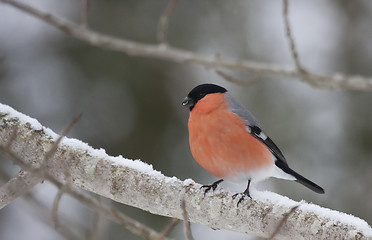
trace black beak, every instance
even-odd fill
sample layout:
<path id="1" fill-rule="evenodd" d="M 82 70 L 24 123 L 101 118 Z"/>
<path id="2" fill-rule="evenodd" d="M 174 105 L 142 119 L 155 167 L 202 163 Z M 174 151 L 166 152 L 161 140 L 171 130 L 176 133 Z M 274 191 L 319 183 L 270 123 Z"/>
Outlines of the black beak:
<path id="1" fill-rule="evenodd" d="M 193 99 L 189 97 L 187 97 L 182 101 L 182 105 L 186 107 L 192 108 L 194 105 L 195 104 Z"/>

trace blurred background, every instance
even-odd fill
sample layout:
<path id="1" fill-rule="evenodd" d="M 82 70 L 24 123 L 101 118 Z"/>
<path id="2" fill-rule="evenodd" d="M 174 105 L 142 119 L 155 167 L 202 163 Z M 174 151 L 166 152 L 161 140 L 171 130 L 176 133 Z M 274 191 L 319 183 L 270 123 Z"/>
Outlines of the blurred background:
<path id="1" fill-rule="evenodd" d="M 68 136 L 83 140 L 95 148 L 103 148 L 111 155 L 121 155 L 149 163 L 166 175 L 182 179 L 191 178 L 204 185 L 216 180 L 194 161 L 189 150 L 187 128 L 188 110 L 181 106 L 181 101 L 194 86 L 201 83 L 216 83 L 224 86 L 260 120 L 265 130 L 282 150 L 291 167 L 325 188 L 326 195 L 318 195 L 296 183 L 272 178 L 260 185 L 260 189 L 268 189 L 296 200 L 305 200 L 329 208 L 352 214 L 372 223 L 372 93 L 344 90 L 332 91 L 313 88 L 297 79 L 269 78 L 263 77 L 249 86 L 239 86 L 222 79 L 213 70 L 195 65 L 176 63 L 141 57 L 135 57 L 94 47 L 70 37 L 52 27 L 5 4 L 0 4 L 0 102 L 39 120 L 42 124 L 60 133 L 77 113 L 83 112 L 83 117 Z M 256 0 L 242 1 L 204 0 L 180 0 L 171 17 L 168 32 L 168 41 L 171 46 L 208 55 L 220 54 L 225 57 L 246 59 L 294 67 L 285 36 L 281 1 Z M 341 72 L 346 74 L 372 76 L 372 2 L 367 0 L 347 1 L 298 0 L 290 2 L 290 22 L 302 63 L 307 69 L 324 73 Z M 107 34 L 143 43 L 155 44 L 158 21 L 169 0 L 147 1 L 143 0 L 109 1 L 91 0 L 89 12 L 89 24 L 92 29 Z M 51 212 L 41 212 L 24 200 L 19 199 L 0 211 L 0 239 L 65 239 L 49 226 Z M 59 213 L 69 219 L 75 230 L 81 233 L 88 231 L 92 221 L 92 213 L 73 199 L 63 195 Z M 79 22 L 80 2 L 71 0 L 60 1 L 34 0 L 31 4 L 39 9 L 62 16 L 75 22 Z M 120 204 L 111 203 L 129 215 L 159 231 L 171 220 Z M 247 235 L 225 231 L 218 231 L 192 223 L 192 230 L 196 239 L 210 238 L 219 239 L 247 239 Z M 98 238 L 113 239 L 139 239 L 117 225 L 106 221 Z M 51 206 L 57 190 L 46 182 L 37 186 L 31 193 L 42 205 Z M 20 169 L 9 160 L 0 155 L 0 167 L 4 175 L 12 176 Z M 184 238 L 181 223 L 170 236 Z M 247 80 L 252 76 L 245 73 L 227 72 L 240 79 Z M 224 186 L 232 191 L 243 191 L 245 186 Z"/>

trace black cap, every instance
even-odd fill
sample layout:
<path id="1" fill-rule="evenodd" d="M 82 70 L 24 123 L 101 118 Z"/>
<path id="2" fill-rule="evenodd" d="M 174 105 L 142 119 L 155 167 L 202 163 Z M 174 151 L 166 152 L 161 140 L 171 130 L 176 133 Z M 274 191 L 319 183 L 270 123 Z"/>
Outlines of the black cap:
<path id="1" fill-rule="evenodd" d="M 192 89 L 184 100 L 183 99 L 182 105 L 186 107 L 189 107 L 190 111 L 191 111 L 197 102 L 201 99 L 208 94 L 219 93 L 224 93 L 228 91 L 224 88 L 220 86 L 213 84 L 201 84 Z"/>

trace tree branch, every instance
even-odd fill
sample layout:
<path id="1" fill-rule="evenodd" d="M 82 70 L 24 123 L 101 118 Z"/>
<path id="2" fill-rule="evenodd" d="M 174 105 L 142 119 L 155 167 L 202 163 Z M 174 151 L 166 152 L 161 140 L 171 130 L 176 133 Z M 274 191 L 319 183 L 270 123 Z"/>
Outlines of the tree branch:
<path id="1" fill-rule="evenodd" d="M 81 11 L 80 9 L 81 23 L 82 27 L 87 28 L 88 26 L 88 14 L 89 4 L 89 0 L 81 0 Z"/>
<path id="2" fill-rule="evenodd" d="M 283 0 L 283 16 L 284 20 L 286 37 L 287 37 L 289 44 L 291 53 L 297 69 L 300 73 L 305 73 L 305 69 L 302 66 L 299 59 L 299 55 L 295 44 L 294 39 L 289 22 L 288 13 L 288 1 L 290 0 Z"/>
<path id="3" fill-rule="evenodd" d="M 59 223 L 58 214 L 58 205 L 63 193 L 67 193 L 83 204 L 95 211 L 101 213 L 110 219 L 124 227 L 134 234 L 148 240 L 160 239 L 169 240 L 161 233 L 159 233 L 135 220 L 125 215 L 113 208 L 106 206 L 95 199 L 88 196 L 88 195 L 80 193 L 71 188 L 71 176 L 69 172 L 69 168 L 65 165 L 60 166 L 65 184 L 60 181 L 50 174 L 47 168 L 49 168 L 49 159 L 53 157 L 57 150 L 59 145 L 63 138 L 80 118 L 81 114 L 76 117 L 73 120 L 63 132 L 62 135 L 59 136 L 52 132 L 48 133 L 53 135 L 54 139 L 52 145 L 47 147 L 49 150 L 45 152 L 43 159 L 37 163 L 33 162 L 38 167 L 34 167 L 30 164 L 25 162 L 19 157 L 11 151 L 11 147 L 18 136 L 18 125 L 11 126 L 12 131 L 11 135 L 7 136 L 6 144 L 2 145 L 0 143 L 0 151 L 6 154 L 16 164 L 27 170 L 31 174 L 38 177 L 43 180 L 47 180 L 56 186 L 60 190 L 53 204 L 52 216 L 56 229 L 65 228 L 64 226 Z M 34 130 L 39 128 L 42 126 L 34 119 L 29 119 L 33 123 Z M 21 141 L 25 141 L 32 142 L 35 135 L 32 134 L 29 139 L 21 138 Z M 27 127 L 32 126 L 28 121 L 26 124 Z M 9 110 L 7 106 L 0 104 L 0 107 L 4 106 Z M 27 116 L 21 115 L 22 119 Z M 0 202 L 3 201 L 0 197 Z M 0 110 L 0 116 L 2 115 Z"/>
<path id="4" fill-rule="evenodd" d="M 14 200 L 28 191 L 32 188 L 38 183 L 43 180 L 40 177 L 36 176 L 29 172 L 21 170 L 16 176 L 0 187 L 0 210 L 4 207 L 9 204 Z"/>
<path id="5" fill-rule="evenodd" d="M 217 70 L 216 72 L 219 76 L 223 78 L 227 81 L 243 86 L 244 85 L 250 85 L 254 83 L 259 80 L 261 76 L 257 75 L 256 76 L 252 76 L 251 78 L 247 80 L 243 80 L 235 78 L 221 71 Z"/>
<path id="6" fill-rule="evenodd" d="M 179 204 L 183 198 L 188 207 L 188 221 L 207 225 L 214 229 L 224 229 L 267 237 L 274 231 L 284 215 L 290 211 L 292 207 L 298 203 L 272 193 L 256 193 L 252 201 L 245 201 L 236 208 L 236 202 L 228 192 L 211 193 L 205 196 L 199 185 L 190 180 L 181 181 L 174 177 L 170 178 L 165 176 L 148 165 L 140 161 L 134 161 L 120 157 L 110 157 L 102 149 L 96 150 L 84 143 L 75 139 L 64 138 L 55 152 L 48 160 L 46 179 L 50 176 L 60 181 L 65 181 L 66 166 L 70 166 L 68 170 L 71 184 L 121 203 L 136 207 L 152 213 L 182 219 L 182 211 Z M 372 229 L 364 220 L 341 213 L 325 209 L 313 204 L 301 203 L 300 207 L 287 218 L 276 237 L 280 239 L 298 239 L 304 237 L 314 239 L 372 239 Z M 0 104 L 0 147 L 6 146 L 14 133 L 13 129 L 17 125 L 18 133 L 9 148 L 17 157 L 30 166 L 39 165 L 50 147 L 57 138 L 56 134 L 40 125 L 37 121 L 22 114 L 5 105 Z M 67 187 L 66 194 L 77 194 Z"/>
<path id="7" fill-rule="evenodd" d="M 245 71 L 255 75 L 266 76 L 271 76 L 291 78 L 299 78 L 311 85 L 318 88 L 333 89 L 346 89 L 366 91 L 372 91 L 372 78 L 345 75 L 340 73 L 326 74 L 313 72 L 309 71 L 302 73 L 292 68 L 279 65 L 244 60 L 224 58 L 217 56 L 207 56 L 192 52 L 170 47 L 163 44 L 154 45 L 138 43 L 130 40 L 116 38 L 87 29 L 84 27 L 48 13 L 43 12 L 26 4 L 12 0 L 0 0 L 2 2 L 10 5 L 43 21 L 55 27 L 69 35 L 86 43 L 102 48 L 125 53 L 129 55 L 160 59 L 180 63 L 191 63 L 214 69 L 225 69 Z"/>
<path id="8" fill-rule="evenodd" d="M 52 215 L 52 219 L 54 223 L 55 228 L 58 229 L 60 227 L 60 223 L 58 213 L 59 206 L 62 196 L 64 193 L 67 187 L 67 185 L 63 185 L 59 190 L 53 202 Z"/>
<path id="9" fill-rule="evenodd" d="M 46 225 L 56 230 L 59 234 L 67 239 L 75 240 L 82 239 L 84 238 L 82 236 L 78 235 L 69 228 L 66 226 L 62 224 L 60 224 L 58 229 L 55 229 L 52 223 L 53 223 L 50 219 L 50 211 L 46 205 L 38 199 L 30 192 L 24 192 L 26 193 L 22 194 L 22 199 L 24 203 L 24 206 L 34 213 L 33 218 L 33 219 L 37 219 Z M 2 168 L 0 168 L 0 181 L 5 181 L 9 178 L 8 174 L 4 172 Z M 63 219 L 63 222 L 70 222 L 73 220 L 71 219 Z M 2 196 L 0 196 L 0 201 L 2 198 Z"/>
<path id="10" fill-rule="evenodd" d="M 80 193 L 57 180 L 44 169 L 34 168 L 29 168 L 28 170 L 33 174 L 42 176 L 45 180 L 50 182 L 55 185 L 59 190 L 64 189 L 58 193 L 60 194 L 65 193 L 71 196 L 81 203 L 95 211 L 99 212 L 103 214 L 108 218 L 112 220 L 122 226 L 126 228 L 134 234 L 148 240 L 152 240 L 162 238 L 168 240 L 168 238 L 165 238 L 162 234 L 155 231 L 127 216 L 118 211 L 114 208 L 112 208 L 100 203 L 99 201 L 85 194 Z M 0 145 L 0 151 L 5 153 L 17 164 L 27 169 L 29 164 L 25 163 L 12 152 L 8 149 Z M 58 215 L 56 218 L 57 213 L 56 211 L 58 207 L 58 202 L 60 199 L 54 201 L 52 213 L 54 215 L 52 219 L 57 221 L 55 225 L 58 230 Z M 56 197 L 61 198 L 61 195 Z M 67 169 L 63 168 L 65 171 Z"/>
<path id="11" fill-rule="evenodd" d="M 275 230 L 274 231 L 267 240 L 273 240 L 274 238 L 278 233 L 281 229 L 283 225 L 291 214 L 301 205 L 297 205 L 293 207 L 292 207 L 290 211 L 284 215 L 282 219 L 279 223 Z"/>
<path id="12" fill-rule="evenodd" d="M 157 38 L 160 44 L 167 44 L 167 39 L 168 25 L 169 19 L 177 4 L 179 0 L 170 0 L 163 14 L 160 18 L 158 25 L 157 32 Z"/>
<path id="13" fill-rule="evenodd" d="M 185 235 L 187 240 L 194 240 L 193 236 L 192 235 L 190 224 L 189 219 L 188 221 L 188 216 L 186 208 L 186 204 L 184 199 L 182 199 L 181 202 L 180 206 L 181 206 L 183 218 L 184 224 L 184 229 Z"/>
<path id="14" fill-rule="evenodd" d="M 180 220 L 176 218 L 173 218 L 171 222 L 165 227 L 161 233 L 161 235 L 159 239 L 157 240 L 162 240 L 167 236 L 169 235 L 172 230 L 176 227 Z"/>

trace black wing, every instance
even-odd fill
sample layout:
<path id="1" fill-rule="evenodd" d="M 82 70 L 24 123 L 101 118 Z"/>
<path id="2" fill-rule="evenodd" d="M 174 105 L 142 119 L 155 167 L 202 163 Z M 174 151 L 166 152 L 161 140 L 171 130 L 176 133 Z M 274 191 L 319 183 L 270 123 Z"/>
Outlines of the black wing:
<path id="1" fill-rule="evenodd" d="M 286 160 L 284 156 L 280 150 L 272 140 L 265 134 L 263 132 L 261 128 L 257 126 L 248 126 L 252 135 L 260 141 L 267 146 L 276 158 L 277 161 L 281 161 L 285 163 L 285 165 L 288 165 Z"/>
<path id="2" fill-rule="evenodd" d="M 286 173 L 295 177 L 297 182 L 301 183 L 302 184 L 315 192 L 323 194 L 325 190 L 318 185 L 306 178 L 296 172 L 289 167 L 287 163 L 285 158 L 280 150 L 270 138 L 262 132 L 262 129 L 256 126 L 252 127 L 248 126 L 252 135 L 267 146 L 276 158 L 275 165 Z"/>

